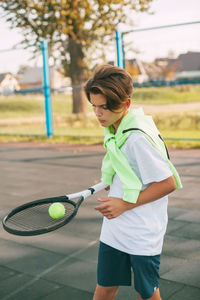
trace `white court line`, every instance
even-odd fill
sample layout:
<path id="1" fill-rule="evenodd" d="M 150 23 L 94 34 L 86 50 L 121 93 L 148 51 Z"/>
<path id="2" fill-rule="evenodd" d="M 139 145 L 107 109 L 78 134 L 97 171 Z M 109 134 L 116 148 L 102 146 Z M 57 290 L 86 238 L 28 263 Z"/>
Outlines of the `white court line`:
<path id="1" fill-rule="evenodd" d="M 13 292 L 12 292 L 8 295 L 3 298 L 0 299 L 2 300 L 6 300 L 11 298 L 11 297 L 24 290 L 29 286 L 36 282 L 38 280 L 43 276 L 47 274 L 60 265 L 61 265 L 67 261 L 71 258 L 73 258 L 78 255 L 82 253 L 86 250 L 88 249 L 98 242 L 100 240 L 96 240 L 91 242 L 90 242 L 86 248 L 82 249 L 81 249 L 77 251 L 72 254 L 69 255 L 58 262 L 52 266 L 48 268 L 39 274 L 37 275 L 31 280 L 25 284 L 21 287 L 17 289 Z"/>

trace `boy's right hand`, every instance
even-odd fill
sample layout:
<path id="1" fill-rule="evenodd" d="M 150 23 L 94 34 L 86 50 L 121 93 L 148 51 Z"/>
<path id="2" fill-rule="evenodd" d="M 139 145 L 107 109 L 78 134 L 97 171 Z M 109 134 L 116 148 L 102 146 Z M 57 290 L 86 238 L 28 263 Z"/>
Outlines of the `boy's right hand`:
<path id="1" fill-rule="evenodd" d="M 131 209 L 137 206 L 137 204 L 129 203 L 120 198 L 112 197 L 104 197 L 97 200 L 101 203 L 100 205 L 95 207 L 95 210 L 98 210 L 101 214 L 109 219 L 112 219 L 117 217 L 127 210 Z"/>

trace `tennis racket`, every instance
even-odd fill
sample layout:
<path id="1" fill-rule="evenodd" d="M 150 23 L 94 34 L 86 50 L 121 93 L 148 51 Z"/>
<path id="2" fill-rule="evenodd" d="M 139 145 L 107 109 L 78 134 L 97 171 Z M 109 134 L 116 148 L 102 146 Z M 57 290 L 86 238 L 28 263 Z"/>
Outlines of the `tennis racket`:
<path id="1" fill-rule="evenodd" d="M 30 202 L 17 207 L 6 214 L 2 221 L 4 229 L 8 232 L 12 234 L 23 236 L 29 236 L 38 235 L 50 232 L 55 230 L 65 225 L 71 221 L 76 215 L 80 206 L 84 199 L 104 189 L 108 185 L 101 183 L 101 182 L 87 189 L 77 193 L 55 197 L 42 199 Z M 55 219 L 51 218 L 48 212 L 49 206 L 53 203 L 57 202 L 62 203 L 65 208 L 65 215 L 59 219 Z"/>

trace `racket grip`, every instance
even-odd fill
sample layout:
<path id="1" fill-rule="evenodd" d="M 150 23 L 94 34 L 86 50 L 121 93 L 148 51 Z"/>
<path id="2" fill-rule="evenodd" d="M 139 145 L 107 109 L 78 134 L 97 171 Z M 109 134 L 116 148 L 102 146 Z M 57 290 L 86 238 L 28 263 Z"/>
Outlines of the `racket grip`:
<path id="1" fill-rule="evenodd" d="M 101 182 L 97 184 L 93 186 L 92 186 L 86 190 L 84 191 L 82 195 L 83 195 L 84 199 L 91 195 L 92 195 L 106 188 L 107 186 L 107 185 Z"/>
<path id="2" fill-rule="evenodd" d="M 81 195 L 84 199 L 91 195 L 96 193 L 102 190 L 107 187 L 107 185 L 101 182 L 81 192 L 76 193 L 68 195 L 66 195 L 67 198 L 71 200 L 77 198 L 81 197 Z"/>
<path id="3" fill-rule="evenodd" d="M 108 185 L 105 184 L 101 182 L 97 184 L 91 187 L 90 186 L 90 190 L 93 190 L 93 193 L 92 194 L 96 193 L 106 188 Z"/>

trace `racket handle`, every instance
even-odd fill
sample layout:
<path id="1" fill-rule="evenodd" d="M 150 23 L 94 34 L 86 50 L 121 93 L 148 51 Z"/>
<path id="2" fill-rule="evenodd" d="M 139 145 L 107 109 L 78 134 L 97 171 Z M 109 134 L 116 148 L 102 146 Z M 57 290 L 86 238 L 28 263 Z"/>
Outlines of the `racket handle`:
<path id="1" fill-rule="evenodd" d="M 88 190 L 84 191 L 83 194 L 84 199 L 91 195 L 92 195 L 106 188 L 107 186 L 107 185 L 101 182 L 97 184 L 93 186 L 92 185 L 89 189 L 88 187 Z"/>
<path id="2" fill-rule="evenodd" d="M 98 192 L 106 188 L 108 185 L 105 184 L 101 182 L 97 184 L 89 188 L 91 189 L 89 190 L 93 191 L 91 193 L 93 194 Z"/>
<path id="3" fill-rule="evenodd" d="M 83 196 L 84 199 L 91 195 L 96 193 L 106 188 L 107 186 L 107 185 L 101 182 L 97 184 L 93 186 L 92 186 L 86 190 L 85 190 L 81 192 L 76 193 L 68 195 L 66 195 L 68 199 L 72 200 L 73 199 L 77 198 L 81 196 Z"/>

